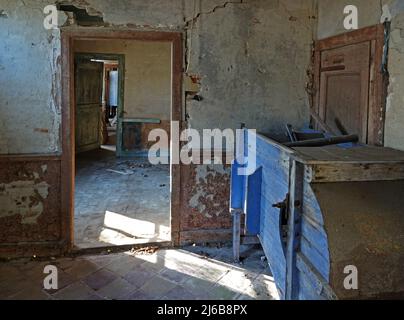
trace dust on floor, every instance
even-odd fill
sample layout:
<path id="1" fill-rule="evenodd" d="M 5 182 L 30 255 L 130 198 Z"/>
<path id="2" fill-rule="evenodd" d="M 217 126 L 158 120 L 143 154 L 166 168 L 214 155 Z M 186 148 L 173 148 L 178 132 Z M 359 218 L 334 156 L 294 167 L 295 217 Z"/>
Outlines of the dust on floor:
<path id="1" fill-rule="evenodd" d="M 169 166 L 161 165 L 153 166 L 148 163 L 147 158 L 125 159 L 117 159 L 114 153 L 106 150 L 95 150 L 77 156 L 76 167 L 75 210 L 75 245 L 82 248 L 116 245 L 127 245 L 151 242 L 170 241 L 170 175 Z"/>
<path id="2" fill-rule="evenodd" d="M 38 300 L 175 300 L 273 300 L 279 299 L 277 290 L 267 264 L 262 258 L 264 254 L 260 248 L 255 246 L 242 246 L 241 254 L 244 258 L 243 264 L 232 263 L 232 247 L 214 248 L 194 247 L 172 250 L 160 250 L 151 254 L 144 254 L 137 252 L 67 258 L 38 262 L 21 260 L 4 263 L 0 263 L 0 299 L 23 300 L 23 299 Z M 48 265 L 56 266 L 58 270 L 58 289 L 49 291 L 43 289 L 44 269 Z"/>

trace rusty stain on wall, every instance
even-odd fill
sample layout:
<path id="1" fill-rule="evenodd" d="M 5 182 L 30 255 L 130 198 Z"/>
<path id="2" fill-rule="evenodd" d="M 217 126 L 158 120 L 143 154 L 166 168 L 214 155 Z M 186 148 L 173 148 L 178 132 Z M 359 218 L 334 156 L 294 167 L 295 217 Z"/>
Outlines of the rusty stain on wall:
<path id="1" fill-rule="evenodd" d="M 0 157 L 0 243 L 4 244 L 25 243 L 48 244 L 53 241 L 59 241 L 61 238 L 61 190 L 60 177 L 61 163 L 58 157 L 42 158 L 44 157 L 18 157 L 10 159 Z M 18 254 L 6 246 L 0 246 L 0 256 Z"/>
<path id="2" fill-rule="evenodd" d="M 182 192 L 181 215 L 181 232 L 191 232 L 205 230 L 227 230 L 231 228 L 231 217 L 229 211 L 230 183 L 230 167 L 223 165 L 191 165 L 181 167 L 181 174 L 183 183 Z"/>

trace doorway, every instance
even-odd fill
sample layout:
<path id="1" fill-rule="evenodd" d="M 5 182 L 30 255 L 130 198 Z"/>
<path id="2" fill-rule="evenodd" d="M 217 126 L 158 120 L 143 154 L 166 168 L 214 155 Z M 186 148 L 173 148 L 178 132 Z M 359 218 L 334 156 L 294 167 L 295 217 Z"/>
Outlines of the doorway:
<path id="1" fill-rule="evenodd" d="M 63 133 L 64 145 L 70 145 L 69 154 L 64 153 L 63 167 L 72 170 L 63 177 L 70 183 L 71 201 L 65 199 L 68 210 L 71 246 L 79 249 L 150 244 L 178 243 L 178 193 L 171 190 L 178 190 L 179 176 L 179 168 L 175 165 L 150 165 L 147 156 L 147 134 L 155 128 L 170 131 L 171 121 L 181 121 L 181 80 L 182 64 L 181 35 L 176 33 L 132 32 L 97 33 L 91 36 L 72 32 L 62 32 L 63 57 L 68 59 L 63 61 L 63 70 L 70 70 L 69 83 L 64 82 L 64 89 L 69 88 L 69 96 L 65 91 L 63 101 L 70 109 L 68 115 L 64 112 L 63 117 L 64 129 Z M 127 64 L 134 60 L 140 61 L 121 48 L 128 48 L 136 42 L 137 47 L 148 47 L 144 50 L 150 53 L 150 47 L 164 47 L 170 56 L 165 60 L 168 73 L 168 90 L 162 90 L 158 84 L 153 86 L 154 80 L 147 79 L 151 74 L 156 75 L 152 70 L 141 75 L 144 83 L 150 85 L 142 88 L 143 96 L 155 97 L 161 95 L 170 103 L 163 106 L 168 117 L 164 117 L 146 103 L 144 110 L 153 109 L 155 114 L 130 113 L 141 110 L 139 102 L 131 97 L 129 93 L 138 92 L 130 80 L 134 77 L 130 70 L 141 70 Z M 99 52 L 103 44 L 112 49 L 111 41 L 122 46 L 117 52 Z M 113 89 L 116 75 L 118 79 L 117 98 Z M 147 66 L 153 66 L 152 61 L 146 61 Z M 73 165 L 69 166 L 68 158 L 72 160 Z M 114 97 L 118 104 L 114 106 Z M 88 50 L 81 50 L 87 45 Z M 161 60 L 158 54 L 155 59 Z M 164 76 L 157 73 L 159 78 Z"/>
<path id="2" fill-rule="evenodd" d="M 118 153 L 118 145 L 117 136 L 119 120 L 122 113 L 124 100 L 124 82 L 125 56 L 121 54 L 79 53 L 75 53 L 75 87 L 76 101 L 75 118 L 76 122 L 75 129 L 76 154 L 98 149 L 108 150 L 114 153 Z"/>
<path id="3" fill-rule="evenodd" d="M 315 44 L 315 108 L 322 119 L 329 127 L 342 134 L 358 134 L 361 143 L 382 146 L 384 142 L 384 124 L 386 96 L 388 76 L 383 65 L 384 43 L 384 25 L 376 25 L 318 41 Z"/>

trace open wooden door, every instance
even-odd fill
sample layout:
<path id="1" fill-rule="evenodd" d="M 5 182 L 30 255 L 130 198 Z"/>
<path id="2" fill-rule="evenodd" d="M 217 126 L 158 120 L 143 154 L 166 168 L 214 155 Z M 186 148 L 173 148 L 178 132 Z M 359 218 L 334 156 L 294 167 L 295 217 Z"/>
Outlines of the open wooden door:
<path id="1" fill-rule="evenodd" d="M 104 68 L 103 63 L 93 62 L 77 55 L 75 63 L 75 67 L 76 117 L 76 153 L 79 153 L 100 148 L 101 144 L 101 125 L 102 121 L 101 117 L 103 78 L 103 72 Z"/>
<path id="2" fill-rule="evenodd" d="M 357 134 L 360 138 L 360 142 L 375 145 L 383 145 L 384 129 L 385 87 L 385 76 L 382 71 L 382 63 L 384 40 L 384 28 L 382 24 L 344 34 L 323 40 L 317 41 L 315 53 L 316 57 L 315 68 L 316 72 L 315 77 L 315 107 L 322 120 L 336 132 L 343 134 Z"/>

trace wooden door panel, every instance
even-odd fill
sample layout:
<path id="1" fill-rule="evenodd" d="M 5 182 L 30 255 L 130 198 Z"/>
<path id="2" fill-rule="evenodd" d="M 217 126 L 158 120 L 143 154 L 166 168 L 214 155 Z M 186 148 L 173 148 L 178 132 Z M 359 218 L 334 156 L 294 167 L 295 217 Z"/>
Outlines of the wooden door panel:
<path id="1" fill-rule="evenodd" d="M 320 80 L 321 78 L 320 97 L 320 114 L 322 118 L 334 131 L 338 132 L 337 120 L 351 134 L 358 134 L 361 142 L 367 143 L 369 96 L 370 66 L 371 50 L 371 41 L 324 51 L 321 55 Z"/>
<path id="2" fill-rule="evenodd" d="M 76 152 L 78 153 L 100 148 L 101 142 L 101 115 L 102 97 L 103 75 L 103 64 L 89 61 L 84 61 L 78 58 L 76 61 Z"/>
<path id="3" fill-rule="evenodd" d="M 327 99 L 325 114 L 325 122 L 336 132 L 338 132 L 338 127 L 336 124 L 336 118 L 340 121 L 348 132 L 354 134 L 363 134 L 358 128 L 362 128 L 361 119 L 361 101 L 360 97 L 361 87 L 361 75 L 357 73 L 348 74 L 344 73 L 340 74 L 332 74 L 327 76 L 326 85 L 326 101 Z"/>
<path id="4" fill-rule="evenodd" d="M 99 134 L 100 128 L 98 118 L 94 116 L 94 109 L 90 108 L 86 109 L 82 109 L 79 113 L 80 124 L 77 128 L 77 141 L 79 142 L 80 150 L 87 149 L 93 146 L 99 146 Z"/>

